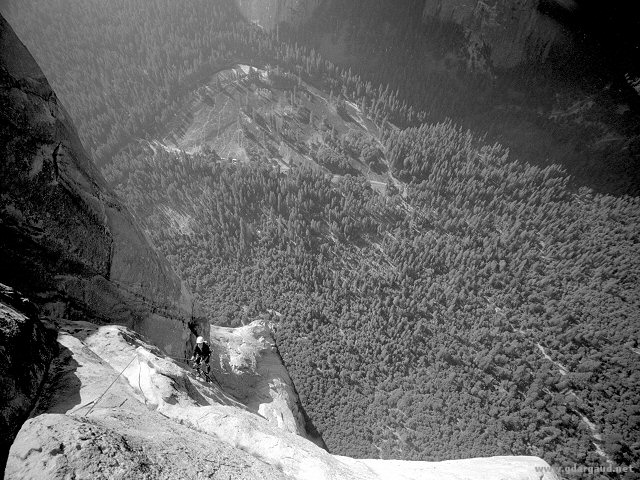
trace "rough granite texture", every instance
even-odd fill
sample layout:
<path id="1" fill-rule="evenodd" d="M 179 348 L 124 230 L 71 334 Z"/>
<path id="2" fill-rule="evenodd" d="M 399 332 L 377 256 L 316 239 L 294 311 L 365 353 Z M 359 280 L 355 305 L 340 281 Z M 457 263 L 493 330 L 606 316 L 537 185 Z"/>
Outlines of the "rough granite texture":
<path id="1" fill-rule="evenodd" d="M 213 439 L 206 434 L 167 420 L 159 414 L 150 412 L 143 416 L 121 411 L 115 411 L 98 419 L 87 419 L 59 414 L 45 414 L 27 421 L 22 429 L 20 438 L 12 449 L 12 459 L 8 465 L 5 479 L 65 479 L 70 478 L 104 480 L 226 479 L 243 480 L 285 479 L 289 478 L 276 468 L 265 463 L 240 450 Z"/>
<path id="2" fill-rule="evenodd" d="M 50 362 L 57 350 L 54 333 L 44 327 L 38 318 L 36 307 L 16 291 L 0 283 L 0 383 L 1 387 L 0 392 L 0 471 L 4 469 L 9 448 L 20 427 L 34 406 L 36 397 L 47 371 Z"/>
<path id="3" fill-rule="evenodd" d="M 208 334 L 208 324 L 194 312 L 193 298 L 165 260 L 156 253 L 128 210 L 120 204 L 88 157 L 67 114 L 35 61 L 4 19 L 0 17 L 0 234 L 0 280 L 22 291 L 40 306 L 43 317 L 88 319 L 100 323 L 116 323 L 126 325 L 145 334 L 170 354 L 181 356 L 190 345 L 191 333 Z"/>
<path id="4" fill-rule="evenodd" d="M 26 294 L 35 304 L 25 301 L 9 287 L 0 289 L 0 381 L 0 468 L 4 465 L 9 446 L 33 407 L 57 346 L 55 339 L 40 323 L 39 318 L 57 322 L 62 319 L 81 318 L 97 323 L 119 323 L 144 334 L 167 353 L 182 357 L 190 350 L 194 333 L 208 335 L 210 325 L 194 311 L 193 298 L 165 260 L 157 255 L 127 209 L 120 204 L 86 154 L 69 117 L 35 61 L 0 15 L 0 253 L 0 281 Z M 75 386 L 73 382 L 59 384 L 62 390 Z"/>
<path id="5" fill-rule="evenodd" d="M 136 333 L 119 326 L 97 326 L 84 322 L 69 322 L 62 326 L 58 338 L 60 353 L 53 365 L 51 379 L 45 386 L 34 417 L 25 423 L 11 448 L 7 468 L 7 478 L 64 478 L 76 471 L 76 478 L 151 478 L 155 479 L 246 478 L 317 480 L 521 480 L 558 480 L 552 471 L 537 471 L 549 466 L 537 457 L 496 457 L 443 462 L 425 462 L 365 460 L 334 456 L 303 437 L 284 430 L 261 415 L 252 412 L 218 385 L 202 383 Z"/>
<path id="6" fill-rule="evenodd" d="M 295 410 L 290 420 L 277 419 L 278 412 L 296 402 L 278 382 L 280 369 L 274 356 L 266 363 L 267 385 L 255 377 L 263 374 L 258 357 L 272 348 L 260 328 L 242 332 L 240 342 L 232 331 L 219 345 L 227 343 L 229 376 L 221 382 L 238 394 L 243 370 L 248 372 L 246 388 L 258 388 L 259 399 L 244 394 L 246 405 L 217 384 L 202 384 L 164 353 L 182 357 L 194 332 L 209 336 L 209 324 L 195 316 L 192 298 L 164 260 L 155 253 L 129 213 L 111 193 L 85 153 L 67 115 L 34 60 L 0 16 L 0 243 L 0 279 L 24 290 L 39 305 L 41 314 L 55 321 L 59 329 L 56 346 L 34 319 L 36 309 L 10 292 L 0 305 L 0 348 L 7 361 L 2 366 L 1 431 L 14 432 L 30 411 L 32 416 L 22 426 L 9 450 L 5 479 L 78 478 L 111 479 L 345 479 L 380 480 L 392 477 L 410 480 L 449 479 L 556 480 L 554 473 L 536 471 L 548 465 L 536 457 L 501 457 L 453 462 L 414 462 L 363 460 L 334 456 L 302 437 L 280 427 L 298 430 Z M 297 2 L 275 2 L 277 19 L 284 8 Z M 129 326 L 102 326 L 95 323 L 117 323 Z"/>
<path id="7" fill-rule="evenodd" d="M 541 13 L 538 9 L 541 0 L 425 0 L 423 15 L 424 20 L 436 20 L 442 22 L 451 22 L 462 26 L 467 39 L 467 59 L 472 69 L 481 69 L 489 67 L 510 68 L 533 58 L 544 61 L 554 46 L 566 46 L 570 40 L 562 26 L 551 18 Z M 563 3 L 571 4 L 572 0 Z"/>
<path id="8" fill-rule="evenodd" d="M 254 413 L 260 414 L 272 424 L 288 432 L 303 436 L 307 435 L 305 421 L 294 386 L 278 352 L 269 323 L 263 320 L 257 320 L 248 325 L 236 329 L 211 325 L 211 345 L 216 357 L 212 364 L 212 373 L 223 388 L 240 400 Z"/>
<path id="9" fill-rule="evenodd" d="M 281 470 L 254 457 L 241 449 L 213 437 L 200 429 L 170 419 L 157 407 L 166 402 L 179 408 L 214 404 L 232 406 L 242 412 L 243 406 L 220 390 L 208 387 L 189 376 L 186 371 L 162 355 L 159 349 L 145 342 L 139 334 L 119 326 L 97 326 L 90 322 L 60 322 L 58 338 L 59 353 L 52 363 L 50 374 L 31 418 L 23 426 L 12 447 L 5 473 L 7 479 L 61 479 L 65 478 L 130 479 L 287 479 Z"/>
<path id="10" fill-rule="evenodd" d="M 283 22 L 294 24 L 300 24 L 309 18 L 322 1 L 320 0 L 235 0 L 240 11 L 246 19 L 259 25 L 268 30 L 275 28 L 278 23 Z"/>

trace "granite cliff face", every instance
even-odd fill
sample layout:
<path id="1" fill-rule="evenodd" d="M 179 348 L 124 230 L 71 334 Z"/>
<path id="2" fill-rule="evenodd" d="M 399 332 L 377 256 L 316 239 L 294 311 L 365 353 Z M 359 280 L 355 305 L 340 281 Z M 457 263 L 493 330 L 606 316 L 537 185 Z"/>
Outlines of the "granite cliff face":
<path id="1" fill-rule="evenodd" d="M 506 2 L 502 0 L 425 0 L 423 19 L 428 22 L 434 20 L 458 25 L 462 28 L 466 38 L 466 59 L 471 70 L 483 70 L 491 67 L 510 68 L 529 60 L 545 61 L 552 47 L 559 46 L 566 48 L 570 43 L 570 39 L 559 23 L 539 10 L 540 0 L 517 0 Z M 564 8 L 570 8 L 573 2 L 569 0 Z"/>
<path id="2" fill-rule="evenodd" d="M 80 318 L 97 323 L 119 323 L 145 334 L 167 353 L 182 356 L 189 347 L 193 332 L 208 334 L 208 323 L 197 316 L 191 295 L 166 262 L 156 254 L 126 208 L 118 202 L 88 158 L 66 113 L 38 66 L 4 19 L 0 17 L 0 229 L 0 282 L 4 283 L 0 293 L 0 351 L 3 357 L 0 378 L 2 383 L 0 427 L 0 466 L 15 435 L 32 408 L 57 346 L 55 338 L 40 320 L 53 324 L 64 319 Z"/>
<path id="3" fill-rule="evenodd" d="M 0 283 L 0 358 L 0 382 L 2 386 L 0 392 L 0 472 L 4 467 L 8 450 L 21 425 L 27 417 L 34 405 L 51 360 L 57 352 L 54 332 L 44 327 L 37 317 L 37 309 L 31 302 L 9 287 Z"/>
<path id="4" fill-rule="evenodd" d="M 202 383 L 136 333 L 119 326 L 98 326 L 84 322 L 63 322 L 57 339 L 60 353 L 52 364 L 51 372 L 33 416 L 24 424 L 11 448 L 6 471 L 7 478 L 63 478 L 74 473 L 78 479 L 96 475 L 100 478 L 197 478 L 347 480 L 379 480 L 392 478 L 410 480 L 491 480 L 557 480 L 546 463 L 536 457 L 497 457 L 444 462 L 424 462 L 360 460 L 332 455 L 305 438 L 283 429 L 242 402 L 219 385 Z M 251 357 L 264 349 L 255 347 L 263 337 L 256 326 L 235 333 L 245 338 L 245 356 Z M 214 354 L 223 358 L 233 357 L 237 349 L 223 347 Z"/>
<path id="5" fill-rule="evenodd" d="M 556 480 L 545 462 L 535 457 L 499 457 L 448 462 L 414 462 L 362 460 L 333 456 L 302 436 L 294 391 L 264 326 L 259 323 L 237 331 L 213 331 L 214 363 L 219 364 L 220 384 L 202 384 L 175 360 L 183 357 L 195 332 L 209 336 L 209 324 L 195 315 L 193 302 L 186 288 L 149 244 L 129 212 L 118 201 L 87 158 L 68 117 L 37 65 L 6 23 L 0 18 L 0 146 L 3 156 L 0 171 L 0 280 L 25 291 L 30 301 L 9 287 L 0 289 L 0 350 L 4 361 L 0 371 L 3 390 L 0 405 L 2 456 L 11 443 L 5 473 L 7 479 L 56 478 L 98 478 L 371 479 L 456 479 Z"/>
<path id="6" fill-rule="evenodd" d="M 544 61 L 552 47 L 557 46 L 565 48 L 571 43 L 565 29 L 557 21 L 541 12 L 540 5 L 542 0 L 516 0 L 507 2 L 500 0 L 424 0 L 423 20 L 454 24 L 462 27 L 467 43 L 464 54 L 471 70 L 479 70 L 491 67 L 510 68 L 533 58 Z M 309 19 L 323 2 L 322 0 L 236 0 L 239 9 L 246 19 L 258 24 L 266 29 L 271 30 L 281 21 L 297 25 Z M 571 10 L 574 6 L 573 0 L 562 0 L 559 7 Z M 328 0 L 323 3 L 334 4 L 336 0 Z"/>
<path id="7" fill-rule="evenodd" d="M 218 389 L 207 387 L 187 376 L 186 372 L 163 356 L 157 348 L 143 341 L 137 333 L 122 327 L 109 326 L 100 328 L 88 322 L 61 322 L 57 339 L 59 350 L 31 418 L 24 424 L 11 449 L 5 473 L 6 479 L 79 478 L 165 479 L 174 478 L 233 478 L 244 479 L 285 478 L 277 468 L 268 465 L 236 447 L 214 438 L 198 426 L 198 419 L 194 417 L 193 424 L 171 419 L 161 406 L 181 410 L 214 403 L 241 406 Z"/>
<path id="8" fill-rule="evenodd" d="M 52 90 L 39 67 L 4 19 L 0 19 L 0 147 L 2 157 L 0 182 L 0 280 L 29 296 L 40 308 L 44 317 L 85 318 L 93 321 L 127 325 L 145 334 L 166 351 L 181 356 L 189 341 L 190 330 L 207 334 L 209 325 L 197 317 L 191 295 L 166 262 L 152 248 L 127 209 L 119 203 L 87 156 L 67 113 Z"/>
<path id="9" fill-rule="evenodd" d="M 323 0 L 236 0 L 239 10 L 247 20 L 255 23 L 268 30 L 273 29 L 278 23 L 283 22 L 298 24 L 303 22 L 309 18 L 320 4 Z"/>
<path id="10" fill-rule="evenodd" d="M 252 412 L 265 418 L 270 424 L 290 433 L 298 435 L 310 440 L 322 448 L 327 448 L 323 440 L 304 411 L 293 383 L 285 367 L 274 339 L 272 322 L 261 319 L 244 326 L 236 328 L 228 328 L 211 325 L 211 345 L 216 355 L 216 360 L 212 365 L 212 372 L 222 388 L 239 400 Z"/>

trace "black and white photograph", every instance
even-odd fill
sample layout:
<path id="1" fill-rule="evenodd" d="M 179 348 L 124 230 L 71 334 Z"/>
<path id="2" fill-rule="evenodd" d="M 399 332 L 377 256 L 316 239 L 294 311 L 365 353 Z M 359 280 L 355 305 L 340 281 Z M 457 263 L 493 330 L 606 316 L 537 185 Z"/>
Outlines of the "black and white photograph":
<path id="1" fill-rule="evenodd" d="M 640 480 L 640 9 L 633 1 L 557 0 L 0 0 L 0 476 L 15 480 Z"/>

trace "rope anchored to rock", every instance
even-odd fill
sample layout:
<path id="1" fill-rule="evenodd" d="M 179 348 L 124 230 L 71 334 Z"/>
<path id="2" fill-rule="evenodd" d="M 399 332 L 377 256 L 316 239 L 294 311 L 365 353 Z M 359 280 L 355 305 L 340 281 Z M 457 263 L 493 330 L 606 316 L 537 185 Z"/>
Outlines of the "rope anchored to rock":
<path id="1" fill-rule="evenodd" d="M 130 361 L 122 370 L 118 375 L 104 391 L 94 402 L 93 400 L 93 404 L 91 407 L 85 415 L 83 415 L 83 418 L 85 418 L 89 415 L 99 402 L 104 396 L 111 387 L 131 364 L 137 357 L 138 359 L 138 355 L 136 352 L 136 354 Z"/>

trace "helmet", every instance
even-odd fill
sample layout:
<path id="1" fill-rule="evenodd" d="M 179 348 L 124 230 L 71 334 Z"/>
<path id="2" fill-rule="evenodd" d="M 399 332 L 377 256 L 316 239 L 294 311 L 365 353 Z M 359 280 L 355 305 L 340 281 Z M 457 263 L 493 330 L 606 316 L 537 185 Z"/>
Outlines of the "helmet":
<path id="1" fill-rule="evenodd" d="M 202 336 L 198 336 L 196 340 L 196 343 L 199 344 L 203 343 L 204 340 Z"/>

